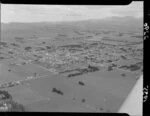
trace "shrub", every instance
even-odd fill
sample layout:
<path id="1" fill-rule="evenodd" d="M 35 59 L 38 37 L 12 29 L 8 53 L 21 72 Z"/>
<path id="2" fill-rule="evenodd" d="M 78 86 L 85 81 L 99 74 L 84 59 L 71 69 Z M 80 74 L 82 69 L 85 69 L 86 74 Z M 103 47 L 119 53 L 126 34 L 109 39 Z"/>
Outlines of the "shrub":
<path id="1" fill-rule="evenodd" d="M 123 73 L 123 74 L 120 75 L 124 77 L 127 75 Z"/>
<path id="2" fill-rule="evenodd" d="M 21 112 L 25 111 L 25 109 L 23 105 L 19 104 L 18 103 L 13 101 L 9 101 L 9 103 L 8 103 L 10 107 L 8 110 L 9 111 L 17 112 Z"/>
<path id="3" fill-rule="evenodd" d="M 0 91 L 0 100 L 5 100 L 12 99 L 12 97 L 7 91 L 1 90 Z"/>
<path id="4" fill-rule="evenodd" d="M 112 66 L 109 66 L 108 69 L 108 71 L 112 71 L 113 70 Z"/>
<path id="5" fill-rule="evenodd" d="M 79 83 L 78 81 L 79 85 L 85 85 L 83 82 L 79 81 Z"/>
<path id="6" fill-rule="evenodd" d="M 28 46 L 29 47 L 25 47 L 24 50 L 29 51 L 31 51 L 32 47 Z"/>
<path id="7" fill-rule="evenodd" d="M 53 87 L 52 92 L 54 92 L 58 94 L 63 95 L 63 92 L 55 88 L 54 89 Z"/>

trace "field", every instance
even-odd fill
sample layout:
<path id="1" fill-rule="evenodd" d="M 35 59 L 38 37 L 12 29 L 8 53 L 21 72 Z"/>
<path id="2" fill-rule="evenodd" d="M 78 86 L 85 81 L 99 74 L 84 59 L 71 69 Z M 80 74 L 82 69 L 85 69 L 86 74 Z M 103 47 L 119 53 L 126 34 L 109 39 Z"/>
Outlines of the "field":
<path id="1" fill-rule="evenodd" d="M 4 90 L 8 92 L 16 103 L 20 104 L 28 111 L 38 111 L 61 112 L 117 112 L 135 84 L 139 77 L 143 72 L 143 37 L 142 22 L 141 20 L 133 19 L 128 21 L 120 19 L 118 19 L 111 21 L 87 21 L 56 23 L 18 23 L 2 24 L 1 40 L 0 45 L 0 91 Z"/>

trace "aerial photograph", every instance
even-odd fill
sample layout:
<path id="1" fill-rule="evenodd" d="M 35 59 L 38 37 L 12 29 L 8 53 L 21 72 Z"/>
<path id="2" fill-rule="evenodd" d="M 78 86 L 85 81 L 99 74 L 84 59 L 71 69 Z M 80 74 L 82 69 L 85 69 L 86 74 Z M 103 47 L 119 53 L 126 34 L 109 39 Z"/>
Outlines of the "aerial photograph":
<path id="1" fill-rule="evenodd" d="M 128 5 L 116 5 L 112 6 L 106 5 L 49 5 L 1 4 L 1 11 L 0 50 L 0 112 L 80 112 L 116 113 L 122 105 L 140 77 L 143 73 L 143 2 L 136 1 Z"/>

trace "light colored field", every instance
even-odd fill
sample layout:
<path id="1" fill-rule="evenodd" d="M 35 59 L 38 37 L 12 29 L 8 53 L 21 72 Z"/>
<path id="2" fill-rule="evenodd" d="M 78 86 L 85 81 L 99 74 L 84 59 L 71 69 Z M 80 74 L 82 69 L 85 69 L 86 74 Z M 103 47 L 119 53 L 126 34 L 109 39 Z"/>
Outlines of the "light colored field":
<path id="1" fill-rule="evenodd" d="M 126 73 L 126 77 L 121 77 L 120 75 L 121 71 L 113 71 L 111 72 L 97 72 L 85 75 L 75 77 L 71 79 L 69 79 L 66 77 L 58 75 L 52 76 L 47 76 L 40 78 L 36 80 L 32 80 L 26 83 L 22 86 L 7 89 L 9 90 L 15 100 L 22 104 L 26 105 L 27 108 L 31 111 L 68 111 L 85 111 L 83 110 L 96 111 L 100 112 L 107 111 L 116 112 L 121 105 L 128 94 L 131 90 L 136 81 L 135 77 L 136 76 L 130 73 Z M 60 90 L 65 94 L 63 95 L 59 95 L 55 93 L 51 92 L 53 87 L 55 87 Z M 83 86 L 79 85 L 77 81 L 82 81 L 86 84 Z M 85 103 L 80 102 L 83 98 L 86 100 Z M 77 106 L 81 106 L 78 109 Z M 104 108 L 101 111 L 100 108 Z M 75 98 L 75 100 L 72 99 Z"/>

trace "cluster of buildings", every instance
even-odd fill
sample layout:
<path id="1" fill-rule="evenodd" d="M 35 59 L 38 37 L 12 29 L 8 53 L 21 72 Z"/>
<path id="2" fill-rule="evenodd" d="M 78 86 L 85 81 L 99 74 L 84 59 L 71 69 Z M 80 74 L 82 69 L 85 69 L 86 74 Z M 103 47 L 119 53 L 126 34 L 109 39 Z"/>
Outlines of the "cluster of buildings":
<path id="1" fill-rule="evenodd" d="M 140 56 L 142 53 L 139 49 L 136 53 L 136 48 L 132 48 L 129 46 L 123 47 L 125 46 L 118 46 L 111 44 L 110 44 L 103 42 L 99 41 L 101 42 L 94 42 L 78 44 L 60 46 L 56 47 L 56 45 L 54 51 L 52 46 L 39 47 L 38 45 L 38 49 L 34 48 L 32 48 L 30 52 L 20 53 L 21 56 L 21 53 L 23 57 L 31 56 L 32 57 L 31 59 L 29 58 L 23 59 L 23 58 L 19 56 L 19 60 L 14 64 L 19 65 L 34 63 L 34 61 L 37 61 L 36 65 L 37 64 L 43 67 L 48 69 L 50 71 L 56 73 L 58 73 L 55 67 L 56 67 L 59 65 L 70 64 L 74 65 L 75 64 L 81 64 L 81 61 L 83 64 L 83 62 L 88 65 L 101 66 L 106 66 L 111 63 L 114 62 L 119 61 L 119 59 L 123 57 L 121 57 L 122 53 L 127 59 L 131 59 L 136 56 L 133 55 Z M 43 65 L 46 64 L 50 66 Z M 134 51 L 134 55 L 133 53 Z"/>
<path id="2" fill-rule="evenodd" d="M 42 63 L 44 64 L 45 63 L 49 64 L 51 67 L 55 67 L 57 65 L 61 65 L 70 63 L 73 64 L 80 64 L 82 62 L 86 62 L 87 64 L 99 66 L 103 66 L 108 63 L 110 63 L 106 61 L 111 61 L 109 60 L 113 61 L 111 62 L 119 60 L 119 56 L 113 53 L 107 53 L 105 52 L 105 48 L 110 48 L 106 46 L 108 45 L 103 45 L 101 42 L 100 44 L 96 43 L 90 43 L 90 44 L 83 47 L 78 45 L 67 45 L 62 47 L 62 50 L 60 46 L 54 50 L 56 51 L 49 52 L 45 49 L 37 50 L 36 52 L 36 49 L 32 49 L 32 51 L 30 51 L 30 55 L 34 56 L 35 58 L 36 59 L 29 60 L 18 60 L 16 64 L 26 64 L 33 63 L 32 61 L 36 60 L 41 63 L 39 65 Z M 54 68 L 48 69 L 53 72 L 57 72 L 56 70 L 54 71 Z M 103 48 L 99 48 L 102 47 L 103 46 Z M 43 67 L 45 66 L 43 65 L 42 65 Z M 73 50 L 74 52 L 71 51 Z"/>
<path id="3" fill-rule="evenodd" d="M 21 84 L 21 81 L 16 81 L 12 82 L 4 83 L 0 84 L 0 89 L 11 87 Z"/>

